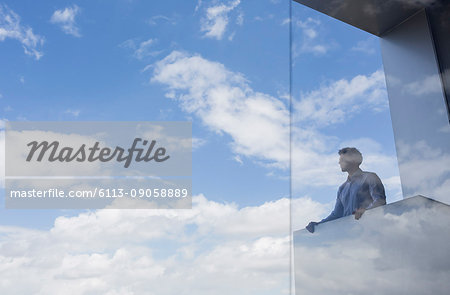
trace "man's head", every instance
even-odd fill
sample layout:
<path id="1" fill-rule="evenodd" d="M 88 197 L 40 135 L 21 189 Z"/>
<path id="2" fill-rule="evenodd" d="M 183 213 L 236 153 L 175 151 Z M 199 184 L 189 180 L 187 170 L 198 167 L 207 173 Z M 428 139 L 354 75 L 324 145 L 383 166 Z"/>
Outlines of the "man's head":
<path id="1" fill-rule="evenodd" d="M 339 162 L 340 167 L 343 172 L 350 172 L 357 169 L 359 167 L 363 160 L 362 155 L 359 150 L 353 147 L 346 147 L 339 150 L 338 153 L 340 155 Z"/>

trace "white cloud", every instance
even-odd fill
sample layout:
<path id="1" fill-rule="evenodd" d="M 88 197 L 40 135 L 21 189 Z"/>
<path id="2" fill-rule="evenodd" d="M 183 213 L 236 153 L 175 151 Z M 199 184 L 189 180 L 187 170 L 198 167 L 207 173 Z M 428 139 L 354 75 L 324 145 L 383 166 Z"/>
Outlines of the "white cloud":
<path id="1" fill-rule="evenodd" d="M 328 85 L 325 85 L 318 89 L 307 93 L 302 93 L 299 100 L 294 101 L 295 115 L 295 121 L 313 125 L 321 127 L 342 122 L 349 118 L 352 114 L 357 113 L 364 109 L 377 111 L 386 109 L 388 105 L 387 93 L 385 83 L 384 73 L 380 70 L 368 75 L 360 75 L 356 76 L 350 80 L 341 79 Z"/>
<path id="2" fill-rule="evenodd" d="M 291 21 L 291 19 L 289 18 L 284 19 L 281 23 L 281 25 L 286 25 L 290 23 Z"/>
<path id="3" fill-rule="evenodd" d="M 242 11 L 238 14 L 238 15 L 236 19 L 236 24 L 240 25 L 241 26 L 243 25 L 244 21 L 244 15 Z"/>
<path id="4" fill-rule="evenodd" d="M 234 158 L 234 160 L 240 164 L 241 165 L 243 165 L 243 162 L 240 156 L 239 155 L 235 155 Z"/>
<path id="5" fill-rule="evenodd" d="M 425 77 L 424 79 L 412 82 L 407 84 L 403 86 L 403 91 L 409 94 L 416 96 L 422 96 L 435 93 L 440 93 L 442 90 L 441 82 L 440 78 L 438 74 L 434 74 L 436 75 L 430 75 Z"/>
<path id="6" fill-rule="evenodd" d="M 172 25 L 176 25 L 177 23 L 177 18 L 175 17 L 170 17 L 163 15 L 157 15 L 150 17 L 147 21 L 148 24 L 152 26 L 156 25 L 161 22 L 165 22 L 170 24 Z"/>
<path id="7" fill-rule="evenodd" d="M 64 33 L 77 37 L 81 37 L 79 29 L 77 26 L 75 18 L 81 11 L 77 5 L 72 5 L 74 6 L 64 8 L 60 10 L 56 10 L 51 17 L 50 22 L 56 24 L 60 26 Z"/>
<path id="8" fill-rule="evenodd" d="M 450 184 L 448 180 L 450 176 L 450 154 L 445 150 L 433 147 L 423 141 L 419 141 L 414 143 L 399 142 L 398 147 L 399 167 L 402 172 L 402 183 L 404 190 L 405 196 L 411 196 L 419 194 L 439 200 L 448 204 L 450 200 L 449 192 Z"/>
<path id="9" fill-rule="evenodd" d="M 136 43 L 135 39 L 130 39 L 125 41 L 119 45 L 120 47 L 124 48 L 128 48 L 133 50 L 133 56 L 138 59 L 141 60 L 145 58 L 145 57 L 152 56 L 152 57 L 156 56 L 162 52 L 162 51 L 153 49 L 154 45 L 158 42 L 158 40 L 154 38 L 148 38 L 150 39 L 140 42 Z M 146 69 L 142 70 L 145 71 Z"/>
<path id="10" fill-rule="evenodd" d="M 2 267 L 8 270 L 0 279 L 0 292 L 6 292 L 14 285 L 15 294 L 60 294 L 63 285 L 66 294 L 209 294 L 278 294 L 289 287 L 289 199 L 284 198 L 257 206 L 239 208 L 232 204 L 216 203 L 200 195 L 193 197 L 193 210 L 119 210 L 109 209 L 83 213 L 73 217 L 58 217 L 50 231 L 29 230 L 16 227 L 0 227 L 0 260 Z M 292 200 L 297 203 L 297 215 L 302 217 L 302 224 L 324 212 L 324 206 L 305 198 Z M 27 283 L 23 285 L 24 277 Z"/>
<path id="11" fill-rule="evenodd" d="M 0 120 L 0 188 L 4 188 L 5 186 L 5 137 L 4 124 L 4 120 Z"/>
<path id="12" fill-rule="evenodd" d="M 376 53 L 376 47 L 377 45 L 376 40 L 377 39 L 372 37 L 365 40 L 359 41 L 351 50 L 365 53 L 369 55 L 372 55 Z"/>
<path id="13" fill-rule="evenodd" d="M 318 38 L 319 34 L 318 30 L 321 24 L 322 23 L 318 20 L 310 17 L 303 21 L 301 20 L 294 20 L 294 29 L 299 28 L 302 32 L 300 40 L 295 40 L 292 46 L 293 56 L 294 58 L 306 53 L 311 53 L 315 55 L 321 55 L 327 53 L 330 48 L 329 40 L 327 45 L 327 43 L 323 42 Z M 289 20 L 284 20 L 282 24 L 285 24 L 289 22 Z"/>
<path id="14" fill-rule="evenodd" d="M 449 275 L 448 252 L 450 220 L 448 206 L 436 204 L 418 199 L 409 199 L 400 204 L 392 204 L 389 209 L 382 207 L 367 211 L 358 222 L 351 216 L 320 225 L 317 232 L 312 235 L 305 231 L 296 233 L 295 256 L 295 280 L 298 290 L 305 294 L 417 294 L 447 294 L 450 284 L 446 279 Z"/>
<path id="15" fill-rule="evenodd" d="M 204 37 L 213 38 L 218 40 L 222 39 L 225 32 L 229 23 L 229 18 L 228 14 L 236 8 L 240 4 L 240 0 L 235 0 L 233 1 L 227 3 L 229 4 L 222 4 L 211 6 L 206 9 L 206 14 L 201 20 L 201 31 L 204 32 Z M 243 14 L 239 14 L 237 18 L 237 23 L 242 25 L 243 21 Z"/>
<path id="16" fill-rule="evenodd" d="M 155 63 L 152 81 L 162 83 L 168 87 L 166 96 L 179 102 L 182 109 L 197 116 L 205 126 L 219 134 L 231 135 L 233 152 L 243 160 L 243 156 L 250 157 L 257 162 L 262 160 L 268 167 L 287 168 L 291 165 L 293 186 L 296 191 L 305 186 L 336 186 L 342 183 L 342 174 L 338 165 L 337 150 L 344 145 L 337 138 L 323 135 L 317 128 L 328 124 L 327 116 L 339 108 L 343 114 L 337 121 L 342 122 L 350 116 L 353 105 L 361 105 L 360 109 L 377 108 L 388 100 L 380 95 L 384 90 L 383 73 L 377 72 L 369 76 L 358 76 L 348 81 L 344 80 L 338 81 L 324 88 L 310 93 L 302 98 L 317 109 L 309 111 L 301 100 L 297 102 L 294 116 L 297 120 L 292 128 L 292 155 L 289 154 L 289 111 L 283 97 L 279 99 L 253 90 L 246 79 L 241 74 L 231 72 L 220 63 L 209 61 L 199 56 L 174 51 L 161 61 Z M 356 143 L 368 148 L 367 152 L 362 150 L 366 158 L 365 163 L 368 170 L 384 172 L 379 176 L 387 179 L 398 175 L 398 171 L 395 156 L 389 156 L 372 147 L 378 145 L 363 139 Z M 330 110 L 326 103 L 331 103 L 333 107 Z M 326 113 L 322 117 L 315 113 Z M 308 118 L 300 116 L 307 114 Z M 392 187 L 395 192 L 399 190 Z M 316 98 L 319 102 L 315 103 Z"/>
<path id="17" fill-rule="evenodd" d="M 398 179 L 398 166 L 396 156 L 386 154 L 379 143 L 369 138 L 355 138 L 351 140 L 341 141 L 335 137 L 322 134 L 321 129 L 330 126 L 334 126 L 347 121 L 356 113 L 363 112 L 387 110 L 388 102 L 384 76 L 383 71 L 377 71 L 369 75 L 359 75 L 348 80 L 342 79 L 322 86 L 316 90 L 301 94 L 299 99 L 293 99 L 292 157 L 291 167 L 292 171 L 292 183 L 294 192 L 301 191 L 306 187 L 313 186 L 338 187 L 344 180 L 343 173 L 339 170 L 337 151 L 341 148 L 347 146 L 354 146 L 360 149 L 364 156 L 362 169 L 368 171 L 375 171 L 383 180 L 389 180 L 389 185 L 387 189 L 389 200 L 398 199 L 401 194 L 400 183 L 392 180 Z"/>
<path id="18" fill-rule="evenodd" d="M 80 110 L 68 109 L 63 113 L 69 114 L 75 117 L 78 117 L 80 113 Z"/>
<path id="19" fill-rule="evenodd" d="M 8 38 L 15 39 L 19 41 L 22 44 L 25 54 L 32 56 L 37 60 L 38 60 L 43 56 L 43 52 L 38 49 L 44 44 L 44 39 L 42 36 L 34 34 L 32 28 L 25 26 L 20 23 L 20 17 L 6 5 L 0 3 L 0 41 L 3 41 Z"/>
<path id="20" fill-rule="evenodd" d="M 137 48 L 134 54 L 136 58 L 141 59 L 147 56 L 153 56 L 159 54 L 159 52 L 150 50 L 150 49 L 154 44 L 157 40 L 155 39 L 148 39 L 148 40 L 141 42 Z"/>
<path id="21" fill-rule="evenodd" d="M 151 81 L 167 85 L 169 97 L 177 99 L 185 112 L 196 114 L 206 126 L 219 134 L 226 133 L 232 137 L 232 148 L 234 152 L 246 156 L 267 161 L 279 167 L 287 168 L 289 164 L 289 111 L 283 102 L 271 96 L 252 90 L 247 81 L 241 74 L 229 71 L 220 63 L 208 61 L 200 56 L 174 51 L 164 59 L 156 63 Z"/>
<path id="22" fill-rule="evenodd" d="M 252 19 L 255 21 L 265 21 L 274 19 L 274 15 L 270 13 L 268 14 L 267 14 L 263 16 L 256 16 Z"/>
<path id="23" fill-rule="evenodd" d="M 235 33 L 236 32 L 234 32 L 230 34 L 228 38 L 229 41 L 232 41 L 234 39 Z"/>
<path id="24" fill-rule="evenodd" d="M 196 137 L 193 137 L 192 140 L 192 149 L 194 150 L 198 149 L 207 143 L 208 142 L 204 139 Z"/>
<path id="25" fill-rule="evenodd" d="M 197 4 L 195 8 L 196 13 L 202 5 L 202 0 L 198 0 Z"/>

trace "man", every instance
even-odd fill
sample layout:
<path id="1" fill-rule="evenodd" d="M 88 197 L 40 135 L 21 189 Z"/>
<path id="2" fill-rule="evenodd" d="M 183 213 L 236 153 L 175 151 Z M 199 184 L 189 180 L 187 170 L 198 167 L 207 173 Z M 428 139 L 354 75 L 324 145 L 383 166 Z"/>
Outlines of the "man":
<path id="1" fill-rule="evenodd" d="M 342 172 L 347 172 L 348 176 L 347 181 L 340 186 L 337 193 L 337 197 L 335 207 L 329 216 L 323 219 L 319 222 L 310 222 L 305 228 L 312 233 L 319 224 L 345 216 L 355 214 L 355 219 L 360 219 L 365 210 L 386 204 L 386 199 L 384 187 L 380 179 L 375 173 L 362 171 L 359 167 L 362 162 L 362 154 L 355 147 L 347 147 L 339 150 L 338 154 L 340 155 L 339 162 Z"/>

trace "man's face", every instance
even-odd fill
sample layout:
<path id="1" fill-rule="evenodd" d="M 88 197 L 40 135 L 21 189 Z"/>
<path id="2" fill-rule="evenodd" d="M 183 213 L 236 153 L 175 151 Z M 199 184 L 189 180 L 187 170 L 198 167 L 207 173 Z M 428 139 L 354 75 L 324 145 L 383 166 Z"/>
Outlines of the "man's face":
<path id="1" fill-rule="evenodd" d="M 339 163 L 342 172 L 348 172 L 349 166 L 350 168 L 352 164 L 348 159 L 345 154 L 341 154 L 339 158 Z"/>

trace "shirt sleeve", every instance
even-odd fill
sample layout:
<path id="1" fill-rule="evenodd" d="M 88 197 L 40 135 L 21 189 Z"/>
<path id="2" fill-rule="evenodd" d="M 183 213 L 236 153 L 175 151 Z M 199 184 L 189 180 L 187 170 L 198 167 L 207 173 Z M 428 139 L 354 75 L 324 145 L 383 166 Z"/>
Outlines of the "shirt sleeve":
<path id="1" fill-rule="evenodd" d="M 322 223 L 327 222 L 333 220 L 334 220 L 343 216 L 343 205 L 339 197 L 337 197 L 334 209 L 329 216 L 323 219 L 318 223 Z"/>
<path id="2" fill-rule="evenodd" d="M 373 200 L 372 203 L 365 209 L 369 209 L 377 207 L 386 204 L 386 199 L 384 187 L 379 177 L 375 174 L 373 174 L 368 180 L 370 194 Z"/>

